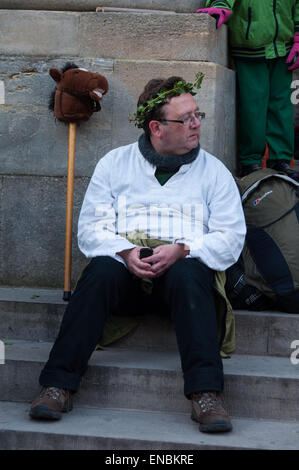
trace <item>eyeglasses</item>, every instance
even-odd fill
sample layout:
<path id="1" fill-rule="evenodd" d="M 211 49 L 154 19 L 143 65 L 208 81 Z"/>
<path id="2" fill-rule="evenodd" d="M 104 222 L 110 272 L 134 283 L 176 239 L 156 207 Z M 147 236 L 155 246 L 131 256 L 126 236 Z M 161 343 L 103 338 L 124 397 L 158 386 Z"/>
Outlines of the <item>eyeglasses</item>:
<path id="1" fill-rule="evenodd" d="M 161 120 L 158 121 L 163 122 L 174 122 L 179 123 L 187 127 L 187 126 L 194 125 L 195 121 L 195 119 L 198 119 L 201 123 L 205 118 L 205 113 L 203 112 L 195 112 L 193 115 L 181 120 L 159 119 Z"/>

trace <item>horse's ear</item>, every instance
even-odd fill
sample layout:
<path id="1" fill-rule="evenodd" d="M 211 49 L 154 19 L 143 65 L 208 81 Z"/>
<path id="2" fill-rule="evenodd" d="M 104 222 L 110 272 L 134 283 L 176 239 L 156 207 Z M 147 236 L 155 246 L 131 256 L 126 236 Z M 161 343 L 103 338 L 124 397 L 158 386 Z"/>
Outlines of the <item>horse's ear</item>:
<path id="1" fill-rule="evenodd" d="M 104 94 L 106 94 L 108 92 L 109 88 L 108 82 L 106 78 L 103 75 L 101 78 L 101 86 L 103 87 L 104 91 L 103 95 Z"/>
<path id="2" fill-rule="evenodd" d="M 62 77 L 62 73 L 59 69 L 55 68 L 51 68 L 49 71 L 50 76 L 57 82 L 61 82 L 60 81 Z"/>

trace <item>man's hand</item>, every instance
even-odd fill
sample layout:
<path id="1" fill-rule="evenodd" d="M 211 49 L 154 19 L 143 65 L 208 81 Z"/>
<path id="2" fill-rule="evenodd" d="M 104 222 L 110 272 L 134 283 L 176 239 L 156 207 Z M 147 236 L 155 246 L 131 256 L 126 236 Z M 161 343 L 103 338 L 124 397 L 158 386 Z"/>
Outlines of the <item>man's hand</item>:
<path id="1" fill-rule="evenodd" d="M 188 255 L 190 251 L 186 248 L 184 244 L 177 243 L 173 244 L 161 245 L 154 249 L 154 254 L 147 258 L 145 258 L 148 262 L 153 263 L 152 268 L 152 272 L 154 273 L 154 277 L 158 277 L 162 275 L 168 268 L 178 260 Z"/>
<path id="2" fill-rule="evenodd" d="M 117 254 L 123 258 L 130 272 L 140 278 L 151 278 L 155 277 L 155 273 L 152 270 L 151 262 L 149 261 L 152 257 L 140 259 L 140 251 L 141 247 L 137 247 L 132 249 L 124 250 L 118 253 Z"/>
<path id="3" fill-rule="evenodd" d="M 140 249 L 143 247 L 138 247 L 122 251 L 123 252 L 116 253 L 123 258 L 130 272 L 140 278 L 153 278 L 161 276 L 168 268 L 178 260 L 188 255 L 190 251 L 184 244 L 176 243 L 178 244 L 173 244 L 161 245 L 154 249 L 153 255 L 142 259 L 139 258 L 140 254 Z"/>
<path id="4" fill-rule="evenodd" d="M 216 19 L 216 27 L 217 29 L 224 23 L 228 20 L 232 13 L 231 11 L 223 8 L 218 8 L 211 7 L 207 8 L 195 10 L 197 11 L 194 13 L 204 13 L 208 14 Z"/>
<path id="5" fill-rule="evenodd" d="M 294 63 L 290 66 L 288 68 L 288 70 L 294 70 L 298 68 L 299 66 L 299 33 L 296 33 L 294 36 L 294 43 L 286 61 L 289 65 L 292 61 L 294 61 Z"/>

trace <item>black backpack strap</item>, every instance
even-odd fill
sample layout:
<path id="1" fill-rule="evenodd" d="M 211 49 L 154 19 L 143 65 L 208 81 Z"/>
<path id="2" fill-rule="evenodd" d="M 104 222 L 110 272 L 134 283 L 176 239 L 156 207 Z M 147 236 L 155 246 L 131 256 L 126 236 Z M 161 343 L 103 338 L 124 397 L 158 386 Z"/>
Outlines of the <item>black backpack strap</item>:
<path id="1" fill-rule="evenodd" d="M 294 286 L 292 276 L 288 265 L 282 253 L 277 245 L 268 233 L 263 228 L 257 227 L 248 227 L 246 238 L 246 242 L 250 253 L 260 273 L 273 291 L 278 295 L 286 295 L 294 290 Z M 297 217 L 299 210 L 298 208 Z"/>

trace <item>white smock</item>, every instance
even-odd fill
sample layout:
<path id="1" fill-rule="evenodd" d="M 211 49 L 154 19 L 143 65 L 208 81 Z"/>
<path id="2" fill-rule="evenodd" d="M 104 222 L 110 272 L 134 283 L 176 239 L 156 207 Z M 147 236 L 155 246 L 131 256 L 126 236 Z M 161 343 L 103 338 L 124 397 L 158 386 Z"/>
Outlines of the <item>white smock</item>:
<path id="1" fill-rule="evenodd" d="M 182 165 L 179 170 L 162 186 L 155 176 L 156 167 L 147 161 L 141 153 L 137 141 L 135 143 L 112 150 L 98 162 L 85 195 L 78 222 L 78 240 L 79 248 L 87 258 L 99 256 L 110 256 L 125 264 L 123 259 L 117 253 L 136 246 L 127 240 L 125 235 L 136 231 L 145 233 L 147 238 L 156 238 L 173 243 L 184 243 L 190 251 L 189 257 L 198 258 L 214 271 L 224 271 L 238 260 L 245 240 L 246 228 L 240 195 L 232 174 L 221 161 L 201 148 L 197 157 L 192 163 Z"/>

